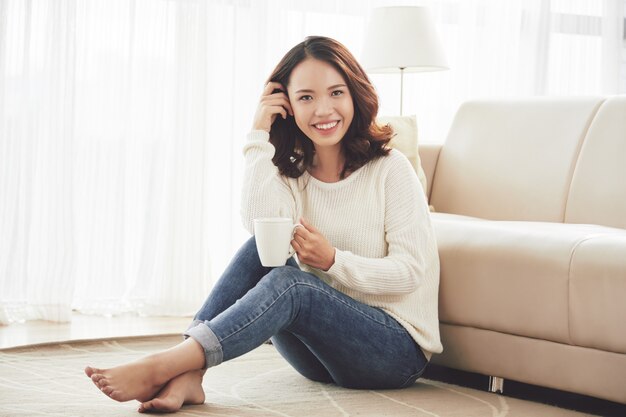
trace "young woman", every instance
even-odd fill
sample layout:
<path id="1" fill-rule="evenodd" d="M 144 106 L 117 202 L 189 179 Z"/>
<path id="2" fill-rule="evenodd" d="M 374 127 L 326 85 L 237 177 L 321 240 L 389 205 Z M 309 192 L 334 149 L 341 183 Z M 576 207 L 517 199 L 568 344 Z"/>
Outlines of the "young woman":
<path id="1" fill-rule="evenodd" d="M 207 369 L 251 351 L 270 338 L 279 353 L 305 378 L 355 389 L 403 388 L 412 385 L 425 369 L 431 354 L 441 352 L 437 309 L 439 262 L 425 195 L 408 160 L 401 153 L 386 146 L 393 134 L 390 126 L 379 127 L 374 121 L 378 108 L 377 95 L 366 74 L 348 50 L 340 43 L 327 37 L 309 37 L 289 51 L 275 69 L 265 87 L 244 150 L 246 165 L 241 212 L 244 224 L 251 233 L 255 217 L 289 217 L 305 226 L 297 228 L 291 243 L 297 254 L 298 262 L 291 257 L 285 266 L 272 268 L 261 266 L 254 237 L 247 241 L 232 260 L 185 334 L 185 341 L 171 349 L 112 369 L 85 368 L 86 373 L 103 393 L 120 402 L 135 399 L 142 402 L 139 411 L 175 411 L 183 405 L 205 402 L 201 381 Z"/>

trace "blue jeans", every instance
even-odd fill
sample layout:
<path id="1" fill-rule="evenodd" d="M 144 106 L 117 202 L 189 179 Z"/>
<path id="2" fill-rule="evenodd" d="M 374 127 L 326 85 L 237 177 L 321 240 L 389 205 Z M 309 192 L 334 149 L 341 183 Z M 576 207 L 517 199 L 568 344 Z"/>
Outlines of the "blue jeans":
<path id="1" fill-rule="evenodd" d="M 295 260 L 291 257 L 285 266 L 272 268 L 261 266 L 253 236 L 239 250 L 221 277 L 185 334 L 200 343 L 204 349 L 207 368 L 242 355 L 261 345 L 270 338 L 277 350 L 300 374 L 314 381 L 333 382 L 343 387 L 363 389 L 381 389 L 402 388 L 412 385 L 424 371 L 428 362 L 422 351 L 409 334 L 399 323 L 382 310 L 363 304 L 336 290 L 311 273 L 300 270 Z"/>

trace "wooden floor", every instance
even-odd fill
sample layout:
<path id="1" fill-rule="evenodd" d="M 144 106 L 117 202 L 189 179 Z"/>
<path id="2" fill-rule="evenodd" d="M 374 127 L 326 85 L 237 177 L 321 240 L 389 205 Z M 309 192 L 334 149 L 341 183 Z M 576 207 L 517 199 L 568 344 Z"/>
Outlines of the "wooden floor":
<path id="1" fill-rule="evenodd" d="M 70 323 L 58 323 L 43 321 L 31 321 L 24 323 L 16 323 L 6 326 L 0 326 L 0 349 L 30 345 L 35 345 L 67 341 L 86 340 L 105 338 L 168 334 L 182 334 L 191 321 L 192 317 L 140 317 L 134 316 L 108 317 L 99 317 L 74 314 Z"/>

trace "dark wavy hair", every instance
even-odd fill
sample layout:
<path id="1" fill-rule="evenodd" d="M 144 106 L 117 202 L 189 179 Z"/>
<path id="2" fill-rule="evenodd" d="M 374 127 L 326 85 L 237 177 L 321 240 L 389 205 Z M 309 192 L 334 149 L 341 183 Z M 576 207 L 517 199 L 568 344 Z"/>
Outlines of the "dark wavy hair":
<path id="1" fill-rule="evenodd" d="M 354 116 L 350 125 L 340 144 L 345 157 L 345 163 L 339 178 L 344 178 L 373 159 L 390 154 L 390 149 L 386 146 L 393 136 L 393 131 L 390 125 L 378 126 L 374 120 L 378 112 L 378 97 L 374 88 L 363 69 L 344 45 L 330 37 L 310 36 L 294 47 L 282 58 L 268 79 L 268 82 L 279 82 L 285 89 L 285 94 L 293 69 L 308 57 L 329 63 L 341 74 L 347 85 L 353 100 Z M 294 117 L 276 117 L 270 131 L 270 141 L 277 150 L 272 160 L 282 175 L 294 178 L 300 177 L 312 164 L 315 152 L 314 143 L 298 128 Z"/>

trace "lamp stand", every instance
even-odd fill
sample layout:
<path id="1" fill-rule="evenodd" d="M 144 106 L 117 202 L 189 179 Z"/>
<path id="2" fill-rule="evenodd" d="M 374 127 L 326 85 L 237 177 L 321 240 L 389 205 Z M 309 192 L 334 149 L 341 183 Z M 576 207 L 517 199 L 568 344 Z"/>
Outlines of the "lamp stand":
<path id="1" fill-rule="evenodd" d="M 400 71 L 401 78 L 400 97 L 400 116 L 404 115 L 403 114 L 403 79 L 404 71 L 406 67 L 399 67 Z"/>

